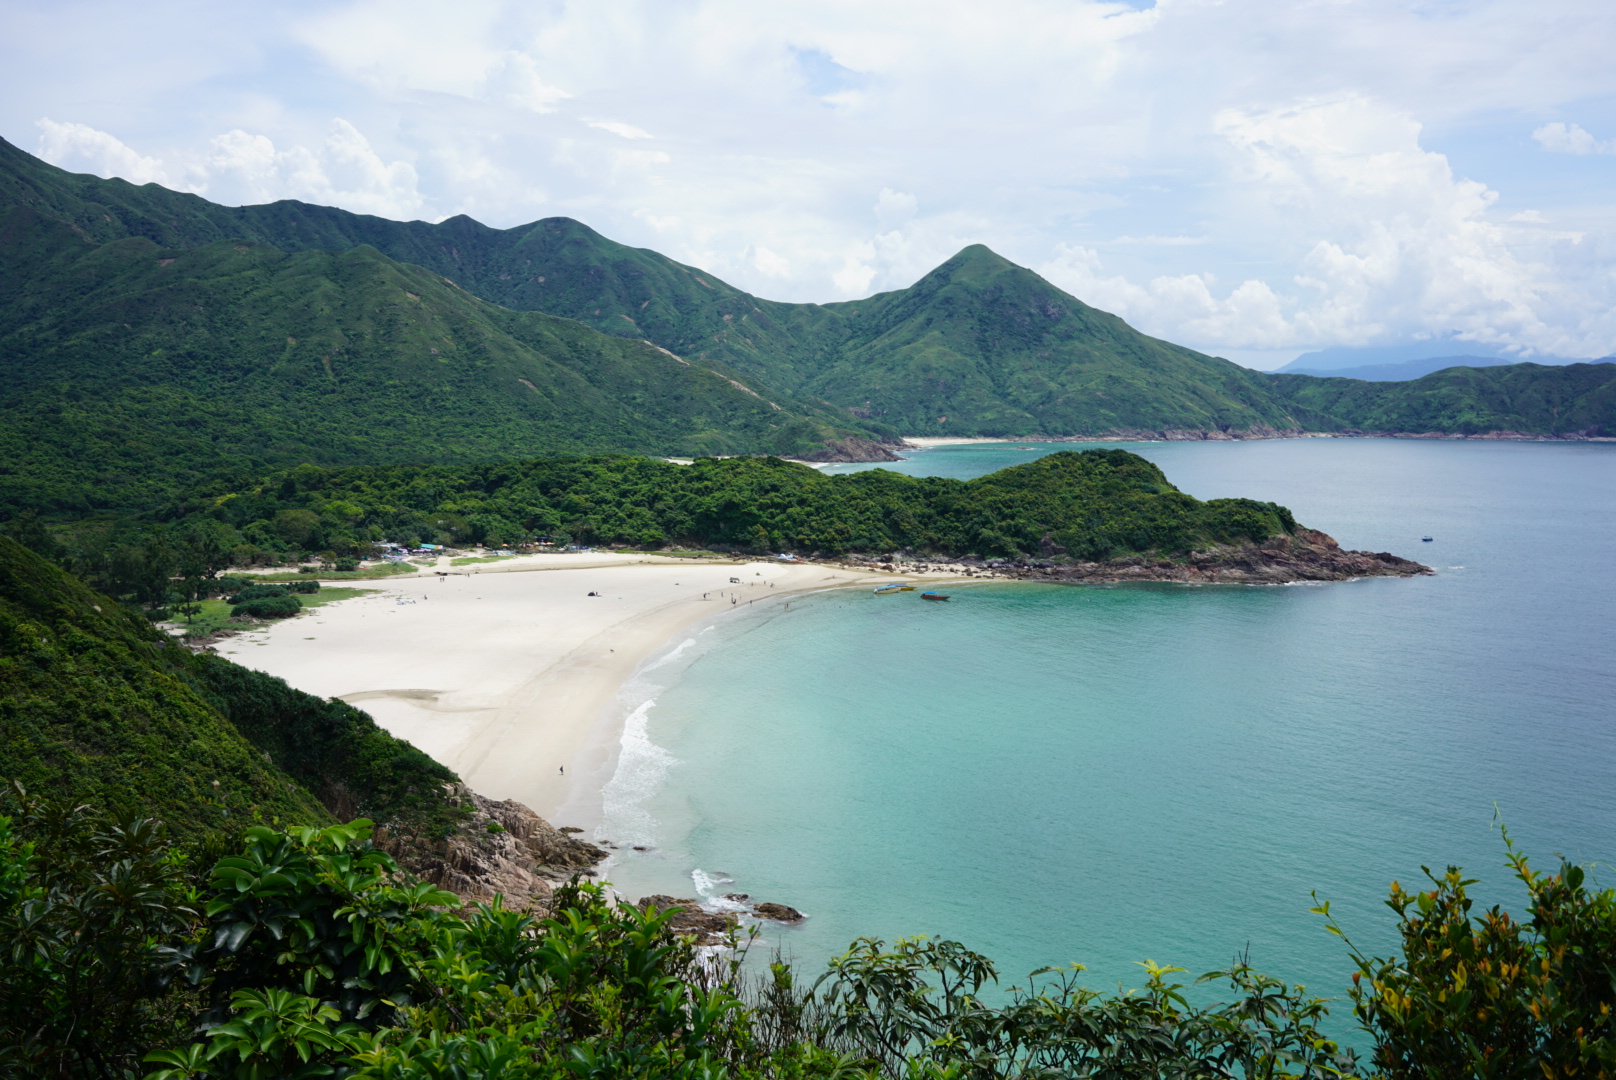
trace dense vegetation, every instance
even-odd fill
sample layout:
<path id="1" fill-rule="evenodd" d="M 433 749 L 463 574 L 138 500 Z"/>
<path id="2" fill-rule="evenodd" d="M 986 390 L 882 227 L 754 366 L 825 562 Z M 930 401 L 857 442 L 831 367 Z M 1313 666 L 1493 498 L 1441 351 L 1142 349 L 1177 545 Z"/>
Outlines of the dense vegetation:
<path id="1" fill-rule="evenodd" d="M 163 249 L 142 238 L 95 247 L 59 221 L 17 208 L 0 221 L 0 347 L 6 354 L 8 379 L 0 405 L 0 507 L 77 511 L 150 505 L 205 477 L 248 475 L 301 462 L 475 461 L 558 453 L 614 451 L 674 454 L 813 451 L 828 437 L 868 433 L 849 415 L 834 423 L 828 408 L 765 398 L 728 373 L 685 361 L 642 342 L 605 336 L 569 320 L 502 309 L 467 294 L 439 276 L 391 260 L 368 248 L 288 255 L 267 246 L 225 242 L 194 249 Z"/>
<path id="2" fill-rule="evenodd" d="M 562 889 L 548 918 L 483 905 L 461 910 L 455 897 L 412 882 L 369 843 L 369 824 L 283 830 L 254 825 L 211 854 L 170 844 L 159 822 L 108 818 L 18 792 L 0 820 L 0 1071 L 15 1077 L 214 1077 L 238 1080 L 340 1076 L 378 1080 L 504 1080 L 508 1078 L 907 1078 L 911 1080 L 1324 1077 L 1365 1076 L 1358 1061 L 1319 1031 L 1328 1003 L 1239 964 L 1201 977 L 1234 992 L 1229 1003 L 1191 1007 L 1173 969 L 1146 964 L 1147 985 L 1129 994 L 1101 995 L 1081 987 L 1081 968 L 1037 971 L 998 1005 L 987 1000 L 999 978 L 990 960 L 950 940 L 858 941 L 813 982 L 780 961 L 761 974 L 734 961 L 699 959 L 690 943 L 669 932 L 669 912 L 609 906 L 593 885 Z M 1496 909 L 1475 917 L 1457 868 L 1413 894 L 1391 887 L 1402 935 L 1401 956 L 1354 955 L 1359 970 L 1348 993 L 1374 1044 L 1368 1075 L 1411 1079 L 1608 1077 L 1616 1073 L 1615 892 L 1590 890 L 1578 866 L 1540 875 L 1510 852 L 1530 899 L 1525 922 Z"/>
<path id="3" fill-rule="evenodd" d="M 1143 335 L 980 246 L 969 247 L 909 288 L 837 305 L 785 304 L 760 299 L 651 251 L 624 247 L 564 217 L 499 231 L 460 216 L 438 224 L 396 222 L 293 202 L 230 209 L 162 188 L 64 173 L 0 141 L 0 341 L 11 377 L 0 401 L 0 514 L 31 508 L 61 516 L 149 506 L 207 480 L 240 479 L 296 464 L 462 463 L 575 453 L 768 453 L 818 457 L 902 434 L 1060 436 L 1114 432 L 1314 430 L 1393 432 L 1587 434 L 1616 433 L 1616 365 L 1577 370 L 1527 365 L 1446 371 L 1401 385 L 1262 374 Z"/>
<path id="4" fill-rule="evenodd" d="M 353 551 L 380 541 L 509 544 L 544 536 L 582 543 L 654 547 L 672 545 L 753 552 L 874 553 L 908 550 L 924 554 L 1002 556 L 1026 554 L 1093 560 L 1141 552 L 1183 553 L 1205 544 L 1242 542 L 1294 531 L 1295 522 L 1284 507 L 1244 499 L 1196 500 L 1173 487 L 1154 464 L 1121 449 L 1057 453 L 971 481 L 908 477 L 880 469 L 832 477 L 806 466 L 768 458 L 702 459 L 688 466 L 632 457 L 553 459 L 482 466 L 296 468 L 241 490 L 197 496 L 164 511 L 176 531 L 216 530 L 246 554 L 279 549 Z"/>
<path id="5" fill-rule="evenodd" d="M 143 617 L 90 588 L 7 537 L 0 541 L 0 775 L 72 803 L 93 803 L 117 815 L 159 815 L 176 835 L 192 837 L 259 818 L 320 824 L 333 820 L 331 809 L 440 834 L 462 815 L 447 801 L 442 785 L 456 781 L 454 773 L 377 727 L 366 714 L 338 700 L 326 701 L 293 689 L 282 680 L 232 664 L 216 655 L 195 655 L 171 643 Z"/>
<path id="6" fill-rule="evenodd" d="M 1353 379 L 1284 375 L 1266 376 L 1274 390 L 1311 430 L 1407 433 L 1431 432 L 1456 435 L 1475 435 L 1502 431 L 1536 434 L 1616 437 L 1616 362 L 1551 366 L 1527 363 L 1481 368 L 1453 367 L 1405 382 L 1367 382 Z"/>
<path id="7" fill-rule="evenodd" d="M 365 246 L 450 279 L 475 295 L 511 309 L 543 312 L 578 320 L 606 334 L 647 340 L 694 360 L 731 367 L 781 394 L 819 396 L 909 434 L 1066 434 L 1119 429 L 1289 427 L 1289 417 L 1245 368 L 1141 335 L 1113 316 L 1096 310 L 980 246 L 968 248 L 909 289 L 838 305 L 790 304 L 763 300 L 655 252 L 618 245 L 572 219 L 552 218 L 507 230 L 491 229 L 463 216 L 437 224 L 398 222 L 290 201 L 232 209 L 160 188 L 66 173 L 0 142 L 0 206 L 20 205 L 73 225 L 98 243 L 140 236 L 168 249 L 201 247 L 239 238 L 288 252 L 343 251 Z"/>

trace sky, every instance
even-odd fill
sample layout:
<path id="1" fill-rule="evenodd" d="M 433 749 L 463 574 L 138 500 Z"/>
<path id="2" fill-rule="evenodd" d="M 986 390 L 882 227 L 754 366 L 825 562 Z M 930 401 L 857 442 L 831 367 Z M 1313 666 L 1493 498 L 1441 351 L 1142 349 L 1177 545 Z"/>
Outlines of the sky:
<path id="1" fill-rule="evenodd" d="M 295 198 L 403 220 L 468 215 L 499 228 L 564 214 L 624 243 L 655 249 L 769 299 L 829 302 L 907 286 L 967 244 L 982 243 L 1148 333 L 1265 369 L 1317 348 L 1453 342 L 1454 351 L 1595 358 L 1616 352 L 1616 3 L 1588 0 L 1162 0 L 1153 4 L 1072 0 L 522 0 L 292 2 L 0 0 L 0 137 L 67 169 L 184 189 L 229 205 Z"/>

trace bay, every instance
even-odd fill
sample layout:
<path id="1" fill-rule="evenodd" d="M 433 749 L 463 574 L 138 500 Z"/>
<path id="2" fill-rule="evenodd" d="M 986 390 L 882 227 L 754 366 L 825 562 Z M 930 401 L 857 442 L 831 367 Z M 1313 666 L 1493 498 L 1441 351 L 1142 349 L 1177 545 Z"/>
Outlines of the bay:
<path id="1" fill-rule="evenodd" d="M 1616 445 L 1314 439 L 1264 442 L 1128 444 L 1192 496 L 1273 499 L 1350 547 L 1415 557 L 1439 570 L 1434 577 L 1279 587 L 960 585 L 947 605 L 840 590 L 719 621 L 630 685 L 628 742 L 597 835 L 651 849 L 619 855 L 607 872 L 624 893 L 719 896 L 732 890 L 794 905 L 811 916 L 797 928 L 769 927 L 763 942 L 814 972 L 858 935 L 953 937 L 994 958 L 1008 980 L 1045 965 L 1085 963 L 1090 986 L 1139 985 L 1145 958 L 1202 973 L 1247 952 L 1257 968 L 1341 998 L 1352 968 L 1344 947 L 1309 910 L 1317 892 L 1361 946 L 1384 953 L 1396 944 L 1384 890 L 1455 862 L 1480 879 L 1483 902 L 1520 902 L 1506 875 L 1498 818 L 1541 869 L 1554 868 L 1556 853 L 1594 865 L 1616 856 L 1616 665 L 1612 659 L 1616 582 Z M 978 444 L 915 452 L 896 471 L 967 478 L 1073 446 Z M 1343 1006 L 1330 1025 L 1344 1035 L 1352 1024 Z"/>

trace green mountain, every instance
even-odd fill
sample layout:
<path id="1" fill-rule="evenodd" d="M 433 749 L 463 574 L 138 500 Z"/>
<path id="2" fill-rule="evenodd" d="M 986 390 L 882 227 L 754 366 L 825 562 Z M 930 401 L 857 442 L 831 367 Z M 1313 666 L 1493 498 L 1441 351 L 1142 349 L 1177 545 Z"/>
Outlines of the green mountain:
<path id="1" fill-rule="evenodd" d="M 839 422 L 858 428 L 857 416 L 914 435 L 1063 435 L 1131 430 L 1289 428 L 1296 422 L 1246 368 L 1147 337 L 978 245 L 968 248 L 910 288 L 838 305 L 788 304 L 763 300 L 654 252 L 620 245 L 569 218 L 552 218 L 501 231 L 461 216 L 437 224 L 397 222 L 289 201 L 233 209 L 158 187 L 65 173 L 6 144 L 0 146 L 0 200 L 69 222 L 87 238 L 104 241 L 136 235 L 174 249 L 244 238 L 290 252 L 349 250 L 366 244 L 394 259 L 426 268 L 501 306 L 573 318 L 609 335 L 644 339 L 698 363 L 721 365 L 787 395 L 824 399 L 844 408 Z"/>
<path id="2" fill-rule="evenodd" d="M 0 504 L 74 510 L 152 505 L 211 476 L 245 476 L 300 462 L 473 461 L 558 453 L 614 451 L 660 454 L 815 453 L 830 439 L 869 435 L 854 418 L 752 388 L 732 372 L 684 359 L 644 342 L 600 334 L 568 319 L 511 310 L 477 299 L 434 273 L 390 259 L 369 247 L 288 254 L 262 243 L 221 241 L 193 248 L 163 248 L 143 236 L 97 244 L 68 224 L 30 209 L 12 208 L 0 221 L 0 342 L 9 375 L 0 403 Z"/>
<path id="3" fill-rule="evenodd" d="M 1270 388 L 1311 430 L 1476 435 L 1498 432 L 1561 436 L 1616 437 L 1616 362 L 1548 366 L 1530 363 L 1483 367 L 1452 367 L 1406 382 L 1370 382 L 1338 377 L 1321 378 L 1302 375 L 1267 375 Z"/>
<path id="4" fill-rule="evenodd" d="M 455 774 L 376 726 L 368 715 L 339 701 L 328 701 L 294 690 L 282 680 L 174 645 L 133 610 L 93 591 L 77 579 L 7 537 L 0 536 L 0 776 L 61 803 L 90 803 L 106 811 L 157 815 L 182 837 L 247 827 L 256 817 L 320 825 L 334 820 L 328 806 L 386 821 L 441 831 L 461 816 L 441 792 Z"/>
<path id="5" fill-rule="evenodd" d="M 655 252 L 620 245 L 565 217 L 499 231 L 461 216 L 439 223 L 398 222 L 290 201 L 234 209 L 162 188 L 63 172 L 0 140 L 0 341 L 11 377 L 0 397 L 0 510 L 31 506 L 65 512 L 152 505 L 211 480 L 239 479 L 291 465 L 510 460 L 538 455 L 619 452 L 684 455 L 754 453 L 870 459 L 896 434 L 1055 437 L 1126 433 L 1188 437 L 1292 430 L 1573 435 L 1616 434 L 1611 366 L 1458 368 L 1400 384 L 1265 374 L 1143 335 L 980 246 L 969 247 L 910 287 L 843 304 L 788 304 L 764 300 Z"/>

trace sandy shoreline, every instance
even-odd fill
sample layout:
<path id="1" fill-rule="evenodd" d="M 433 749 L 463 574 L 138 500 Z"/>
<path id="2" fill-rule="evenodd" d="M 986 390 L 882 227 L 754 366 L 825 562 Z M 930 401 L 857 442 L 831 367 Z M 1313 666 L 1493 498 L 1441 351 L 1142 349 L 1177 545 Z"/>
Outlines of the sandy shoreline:
<path id="1" fill-rule="evenodd" d="M 744 606 L 779 603 L 805 592 L 896 580 L 903 575 L 810 563 L 700 561 L 639 554 L 598 553 L 523 557 L 500 563 L 450 568 L 447 560 L 416 575 L 349 583 L 377 591 L 222 641 L 220 654 L 319 696 L 342 698 L 368 711 L 382 726 L 455 770 L 476 791 L 496 799 L 515 798 L 558 824 L 587 824 L 614 758 L 622 717 L 611 715 L 620 689 L 648 659 L 683 633 Z"/>

